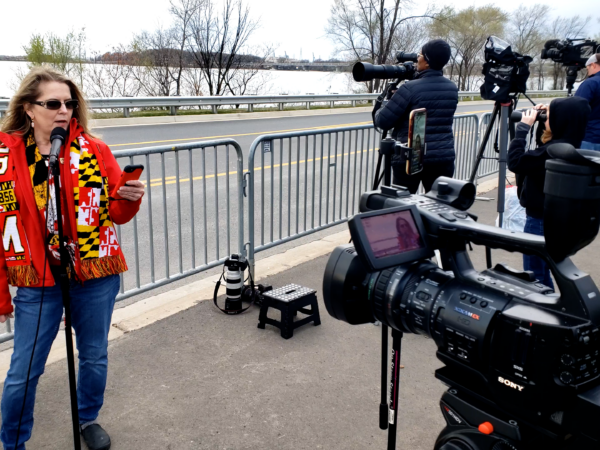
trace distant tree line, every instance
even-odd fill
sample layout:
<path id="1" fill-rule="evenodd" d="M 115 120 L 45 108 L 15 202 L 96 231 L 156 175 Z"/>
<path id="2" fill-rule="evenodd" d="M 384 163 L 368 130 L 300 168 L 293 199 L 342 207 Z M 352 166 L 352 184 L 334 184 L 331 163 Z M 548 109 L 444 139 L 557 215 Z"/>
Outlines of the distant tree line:
<path id="1" fill-rule="evenodd" d="M 100 54 L 87 54 L 85 50 L 85 29 L 78 33 L 71 32 L 62 38 L 52 33 L 44 35 L 34 34 L 25 50 L 30 65 L 49 64 L 68 74 L 78 81 L 86 93 L 91 97 L 198 95 L 233 95 L 256 94 L 265 84 L 264 75 L 260 70 L 265 61 L 274 55 L 271 46 L 253 47 L 249 46 L 249 38 L 257 29 L 258 21 L 252 17 L 248 5 L 242 0 L 170 0 L 171 26 L 140 32 L 129 43 L 119 45 L 111 51 Z M 87 64 L 91 62 L 103 64 Z"/>
<path id="2" fill-rule="evenodd" d="M 565 71 L 561 65 L 548 60 L 541 60 L 540 53 L 546 40 L 584 37 L 593 17 L 552 17 L 550 7 L 544 4 L 522 5 L 514 11 L 507 12 L 494 4 L 470 7 L 460 10 L 447 6 L 440 9 L 428 8 L 420 14 L 414 14 L 412 0 L 334 0 L 327 26 L 326 33 L 337 45 L 340 53 L 354 61 L 367 61 L 377 64 L 394 64 L 396 51 L 418 51 L 429 39 L 438 38 L 446 40 L 452 48 L 452 57 L 446 69 L 447 75 L 456 82 L 460 90 L 466 91 L 475 90 L 481 82 L 481 67 L 484 60 L 483 49 L 488 36 L 495 35 L 510 43 L 514 51 L 534 57 L 529 81 L 531 89 L 563 89 L 565 84 Z M 376 92 L 382 88 L 376 80 L 365 85 L 370 92 Z"/>
<path id="3" fill-rule="evenodd" d="M 276 58 L 273 46 L 265 45 L 258 47 L 249 45 L 250 38 L 259 25 L 244 0 L 169 0 L 170 25 L 135 35 L 131 42 L 119 45 L 107 52 L 90 54 L 86 49 L 85 29 L 62 36 L 53 33 L 32 35 L 28 46 L 24 48 L 30 65 L 49 64 L 70 75 L 90 97 L 196 95 L 248 95 L 268 92 L 270 72 L 261 70 L 276 63 L 309 64 L 308 60 L 297 61 L 284 57 Z M 495 35 L 510 43 L 514 51 L 532 56 L 530 89 L 564 89 L 566 73 L 561 65 L 539 57 L 545 40 L 584 37 L 591 22 L 592 17 L 552 17 L 550 8 L 543 4 L 524 5 L 508 13 L 496 5 L 473 6 L 460 10 L 450 6 L 439 8 L 430 7 L 415 13 L 413 0 L 334 0 L 325 33 L 337 46 L 335 57 L 326 61 L 318 60 L 312 63 L 332 63 L 366 61 L 376 64 L 394 64 L 396 51 L 418 51 L 428 39 L 444 38 L 452 47 L 452 56 L 445 73 L 464 91 L 475 90 L 481 82 L 481 66 L 484 61 L 483 47 L 488 36 Z M 383 88 L 379 79 L 365 84 L 362 90 L 377 92 Z"/>

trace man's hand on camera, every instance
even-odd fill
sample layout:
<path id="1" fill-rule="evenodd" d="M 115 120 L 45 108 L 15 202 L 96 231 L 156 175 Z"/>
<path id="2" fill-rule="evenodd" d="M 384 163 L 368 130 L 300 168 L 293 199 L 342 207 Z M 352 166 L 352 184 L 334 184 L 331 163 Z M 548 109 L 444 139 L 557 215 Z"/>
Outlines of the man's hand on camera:
<path id="1" fill-rule="evenodd" d="M 535 109 L 530 109 L 524 112 L 523 111 L 521 122 L 522 123 L 529 125 L 531 127 L 535 123 L 537 116 L 539 110 Z"/>
<path id="2" fill-rule="evenodd" d="M 386 88 L 386 96 L 385 96 L 387 100 L 391 99 L 391 98 L 395 93 L 396 92 L 398 87 L 397 86 L 398 83 L 389 83 Z"/>
<path id="3" fill-rule="evenodd" d="M 533 109 L 540 111 L 547 111 L 548 109 L 548 105 L 542 104 L 536 104 Z"/>

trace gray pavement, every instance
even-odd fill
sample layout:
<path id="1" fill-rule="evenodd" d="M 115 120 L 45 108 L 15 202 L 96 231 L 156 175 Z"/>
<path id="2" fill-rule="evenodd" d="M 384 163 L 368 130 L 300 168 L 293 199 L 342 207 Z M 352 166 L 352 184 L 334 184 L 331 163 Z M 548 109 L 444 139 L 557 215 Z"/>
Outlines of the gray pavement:
<path id="1" fill-rule="evenodd" d="M 322 275 L 328 257 L 321 257 L 260 282 L 281 286 L 292 282 L 317 289 L 322 323 L 319 327 L 308 325 L 296 330 L 292 339 L 284 341 L 275 327 L 257 328 L 258 308 L 238 316 L 226 316 L 215 309 L 211 302 L 205 302 L 139 330 L 128 333 L 110 344 L 109 383 L 100 420 L 112 436 L 114 449 L 385 449 L 387 434 L 378 429 L 380 328 L 372 325 L 351 326 L 333 319 L 326 312 L 321 294 Z M 430 450 L 444 423 L 437 404 L 444 387 L 432 374 L 441 364 L 435 357 L 435 346 L 430 339 L 406 334 L 403 342 L 398 441 L 398 449 Z M 49 366 L 40 381 L 31 449 L 72 449 L 66 365 L 63 361 Z M 598 242 L 594 242 L 573 259 L 581 269 L 600 280 L 600 268 L 597 264 Z M 495 202 L 477 201 L 471 211 L 479 215 L 480 222 L 492 224 L 496 218 Z M 521 267 L 521 255 L 494 251 L 494 262 L 506 262 L 517 268 Z M 476 268 L 484 269 L 484 251 L 476 247 L 472 255 Z M 493 190 L 486 197 L 498 198 Z"/>

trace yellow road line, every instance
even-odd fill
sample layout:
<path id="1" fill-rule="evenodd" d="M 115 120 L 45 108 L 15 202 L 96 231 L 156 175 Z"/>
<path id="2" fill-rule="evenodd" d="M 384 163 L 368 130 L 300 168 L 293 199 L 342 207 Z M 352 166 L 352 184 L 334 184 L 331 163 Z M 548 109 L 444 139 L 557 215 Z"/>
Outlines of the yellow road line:
<path id="1" fill-rule="evenodd" d="M 344 127 L 368 124 L 372 122 L 369 121 L 355 123 L 334 125 L 318 127 L 314 127 L 295 129 L 284 130 L 268 131 L 256 132 L 252 133 L 236 134 L 217 136 L 212 136 L 176 139 L 153 141 L 117 144 L 109 144 L 109 147 L 116 147 L 134 145 L 140 145 L 160 143 L 174 142 L 191 141 L 198 140 L 219 139 L 236 137 L 257 135 L 279 133 L 299 131 L 316 130 L 327 129 L 339 127 Z"/>
<path id="2" fill-rule="evenodd" d="M 198 140 L 219 139 L 266 134 L 300 131 L 314 130 L 327 129 L 339 127 L 344 127 L 368 124 L 372 121 L 361 122 L 346 124 L 341 124 L 318 127 L 314 127 L 295 129 L 268 131 L 249 133 L 214 136 L 187 138 L 163 140 L 128 143 L 116 144 L 109 144 L 109 147 L 117 147 L 135 145 L 141 145 L 161 143 L 191 141 Z M 484 113 L 491 111 L 484 110 L 486 111 L 474 111 L 457 113 L 456 115 L 463 115 Z"/>
<path id="3" fill-rule="evenodd" d="M 329 155 L 322 158 L 314 158 L 291 162 L 291 166 L 303 163 L 310 163 L 308 162 L 330 159 Z M 350 156 L 355 154 L 366 153 L 378 150 L 378 148 L 374 149 L 370 149 L 356 152 L 343 153 L 344 156 Z M 263 168 L 266 170 L 282 167 L 290 166 L 290 163 L 283 163 L 281 164 L 270 165 Z M 193 177 L 194 181 L 214 178 L 216 174 L 209 174 L 211 175 Z M 158 187 L 163 185 L 162 179 L 151 180 L 151 187 Z M 174 176 L 165 178 L 165 185 L 175 184 L 177 181 Z M 227 175 L 227 172 L 221 172 L 216 175 L 218 178 Z M 180 182 L 189 182 L 191 178 L 180 178 Z M 228 175 L 236 175 L 238 171 L 230 171 Z M 343 155 L 341 154 L 331 155 L 331 158 L 335 158 Z M 255 167 L 255 171 L 261 171 L 262 167 Z M 171 181 L 166 181 L 168 179 Z"/>

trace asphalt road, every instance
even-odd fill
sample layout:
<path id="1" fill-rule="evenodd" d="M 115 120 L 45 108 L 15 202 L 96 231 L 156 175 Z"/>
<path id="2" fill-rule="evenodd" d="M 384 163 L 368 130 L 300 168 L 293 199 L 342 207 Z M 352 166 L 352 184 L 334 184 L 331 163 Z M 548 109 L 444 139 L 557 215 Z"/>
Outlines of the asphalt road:
<path id="1" fill-rule="evenodd" d="M 347 113 L 327 115 L 258 119 L 240 120 L 221 122 L 172 123 L 156 125 L 131 125 L 116 127 L 98 127 L 94 131 L 100 134 L 102 138 L 114 151 L 144 147 L 152 147 L 205 140 L 232 138 L 239 142 L 243 149 L 249 149 L 253 140 L 261 134 L 312 129 L 335 126 L 346 126 L 371 123 L 371 113 Z M 457 114 L 467 114 L 488 112 L 492 110 L 492 104 L 480 104 L 472 105 L 467 102 L 458 106 Z"/>
<path id="2" fill-rule="evenodd" d="M 146 170 L 142 177 L 151 187 L 135 220 L 121 227 L 120 238 L 130 269 L 123 277 L 122 290 L 126 291 L 218 260 L 238 250 L 238 226 L 240 218 L 238 204 L 237 159 L 234 147 L 220 146 L 160 154 L 133 158 L 134 164 L 144 164 Z M 322 137 L 296 138 L 273 141 L 271 153 L 258 152 L 256 162 L 255 233 L 257 246 L 338 220 L 356 212 L 359 195 L 372 185 L 378 139 L 372 131 L 366 131 L 327 134 Z M 231 138 L 239 143 L 243 154 L 244 170 L 248 167 L 248 153 L 252 143 L 259 135 L 371 124 L 370 113 L 343 114 L 229 121 L 110 127 L 94 129 L 118 156 L 119 151 Z M 460 105 L 457 114 L 482 113 L 491 110 L 491 105 L 467 105 Z M 248 230 L 249 212 L 245 201 L 245 230 Z M 118 158 L 122 166 L 131 163 L 131 158 Z M 247 231 L 243 241 L 248 242 Z"/>

